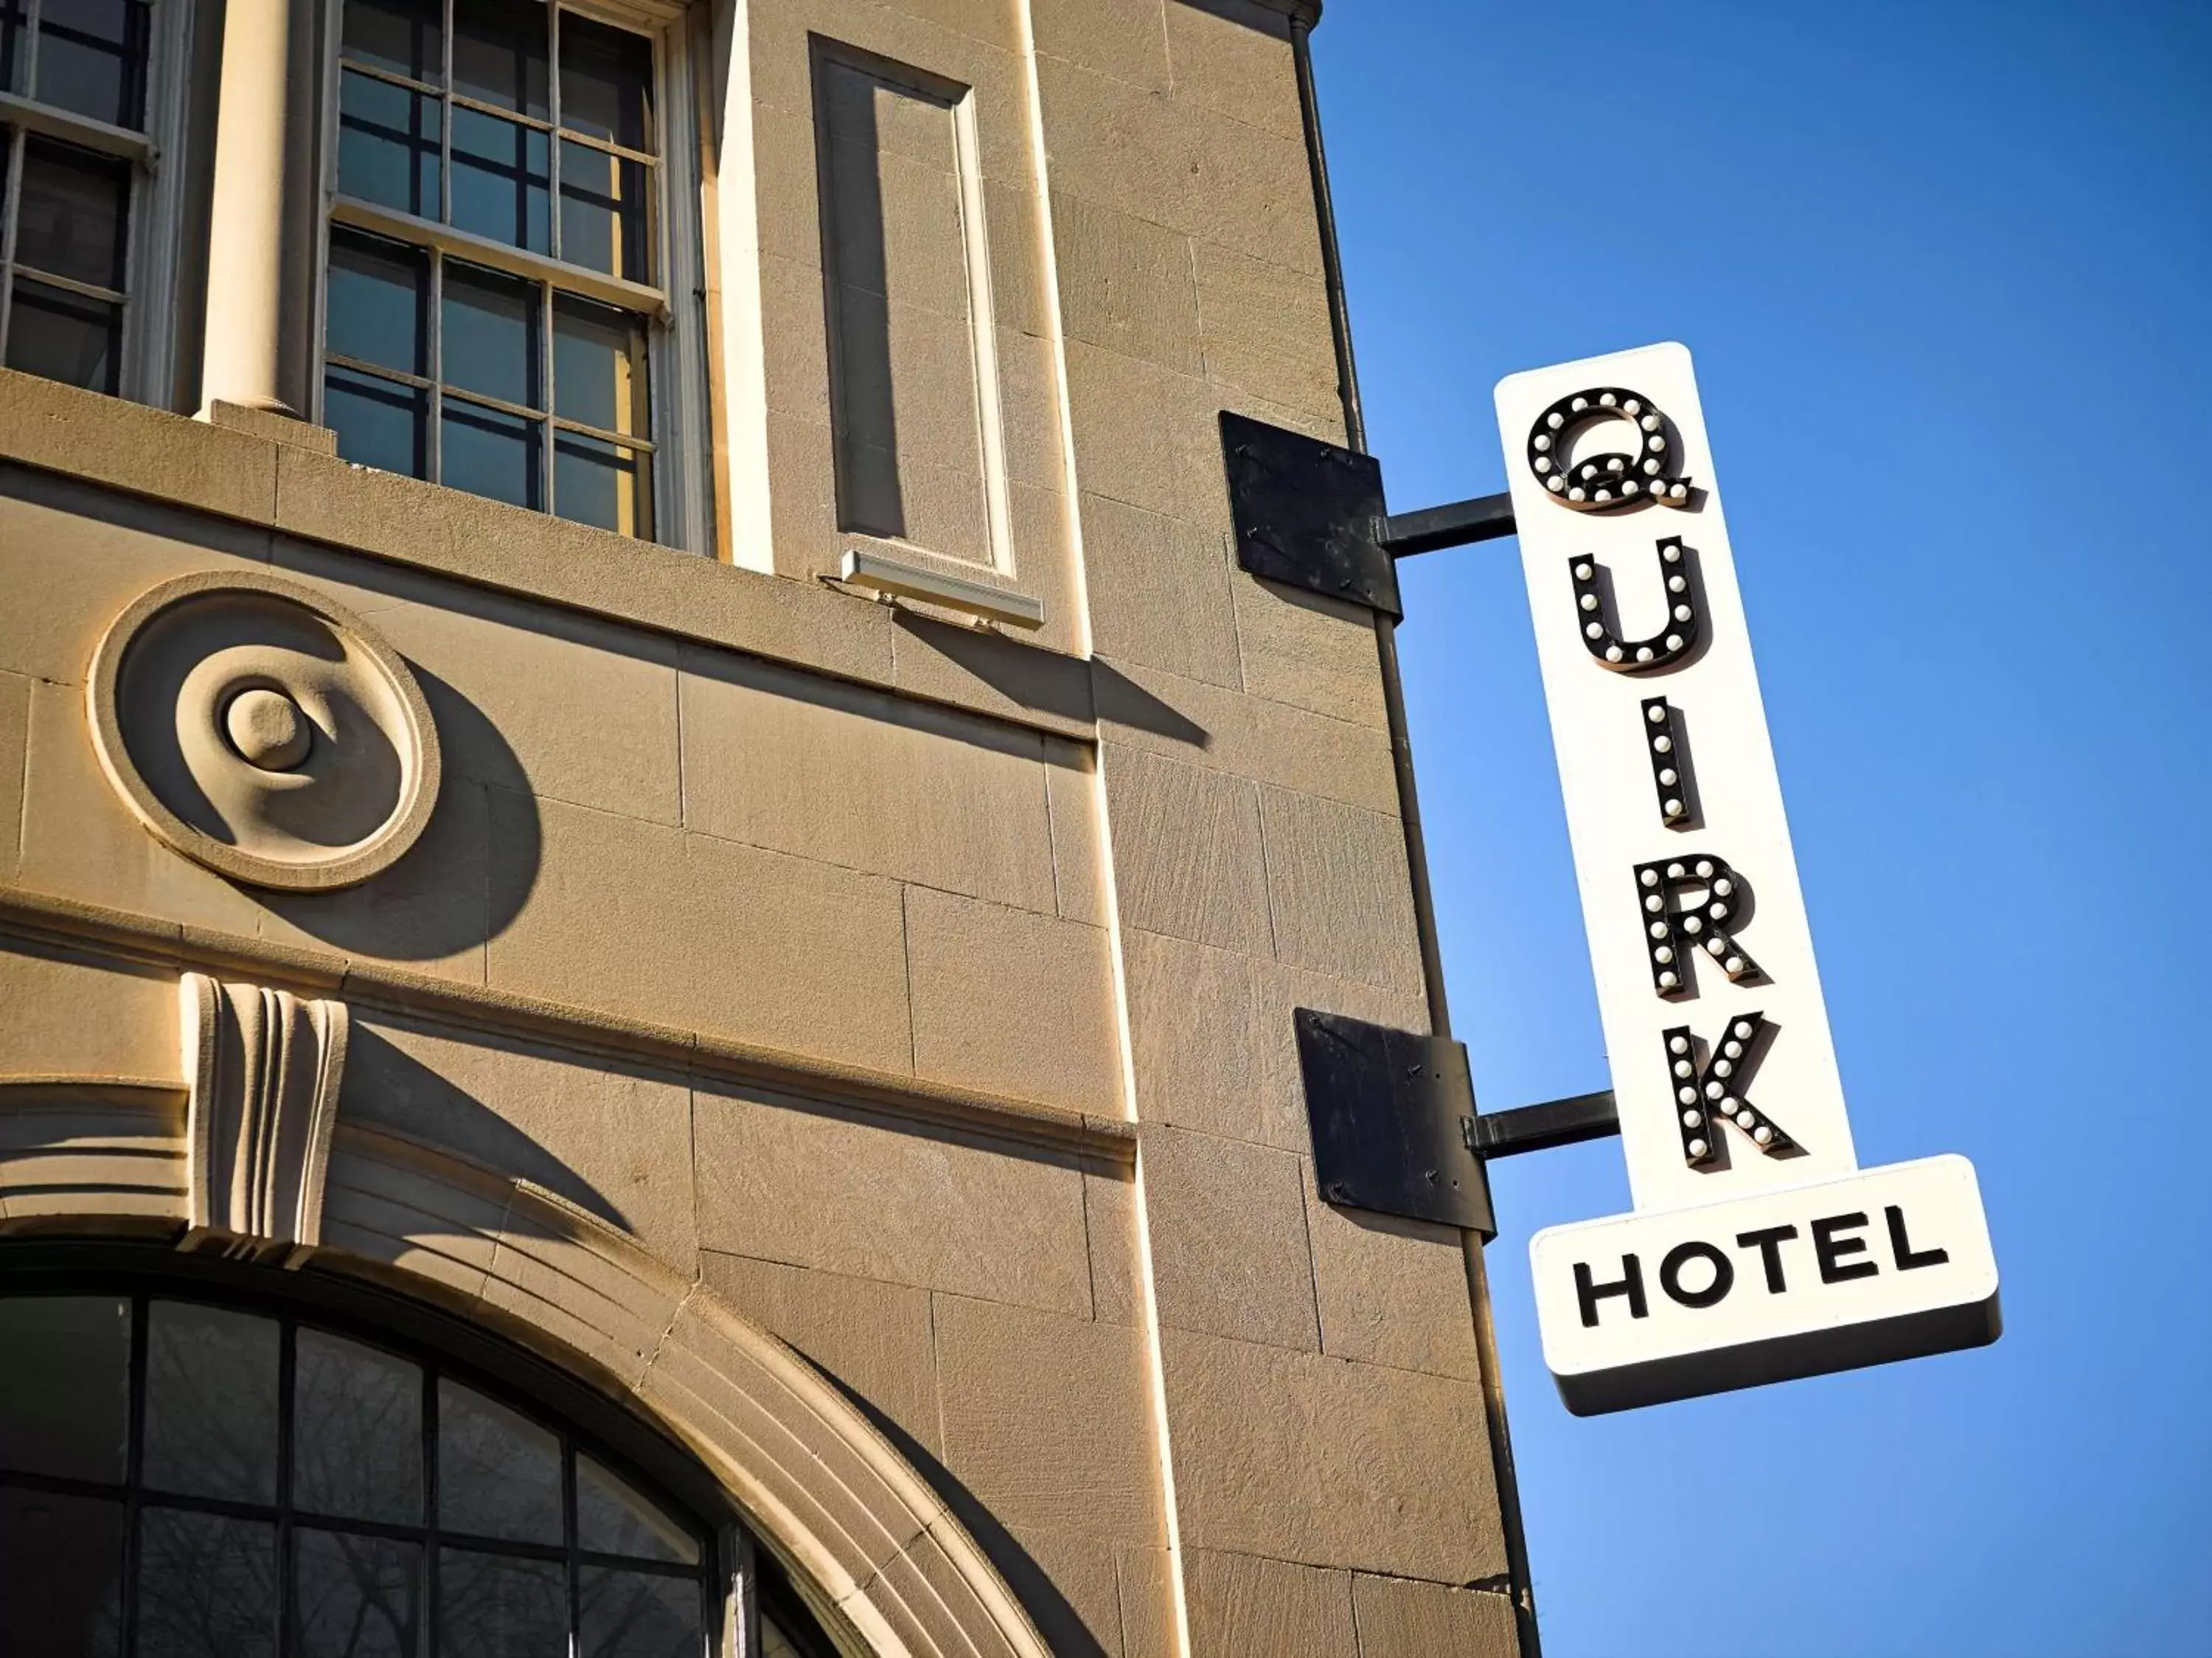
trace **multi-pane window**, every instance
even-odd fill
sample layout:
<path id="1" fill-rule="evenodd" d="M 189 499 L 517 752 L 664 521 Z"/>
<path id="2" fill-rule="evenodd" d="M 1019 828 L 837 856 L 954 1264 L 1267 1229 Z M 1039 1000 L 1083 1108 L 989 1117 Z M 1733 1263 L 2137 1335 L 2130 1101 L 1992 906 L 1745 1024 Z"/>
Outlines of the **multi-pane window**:
<path id="1" fill-rule="evenodd" d="M 0 347 L 7 366 L 110 393 L 124 389 L 127 308 L 132 298 L 131 241 L 152 149 L 146 135 L 152 9 L 140 0 L 0 0 L 0 132 L 6 138 L 5 174 L 0 186 Z"/>
<path id="2" fill-rule="evenodd" d="M 346 458 L 647 539 L 655 536 L 658 368 L 668 329 L 663 76 L 654 37 L 543 0 L 344 0 L 339 63 L 335 185 L 328 265 L 322 417 Z"/>
<path id="3" fill-rule="evenodd" d="M 708 1529 L 642 1489 L 605 1451 L 437 1362 L 298 1319 L 193 1300 L 124 1293 L 17 1295 L 0 1305 L 0 1648 L 15 1658 L 697 1658 L 718 1646 L 722 1587 Z M 810 1621 L 785 1604 L 768 1649 L 826 1654 Z"/>

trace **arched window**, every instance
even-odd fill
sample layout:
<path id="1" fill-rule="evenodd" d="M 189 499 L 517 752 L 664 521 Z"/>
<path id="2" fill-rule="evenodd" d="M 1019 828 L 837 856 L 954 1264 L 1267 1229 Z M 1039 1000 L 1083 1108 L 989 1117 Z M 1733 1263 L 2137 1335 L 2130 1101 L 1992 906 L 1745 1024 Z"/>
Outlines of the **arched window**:
<path id="1" fill-rule="evenodd" d="M 831 1646 L 736 1527 L 695 1513 L 618 1447 L 523 1393 L 493 1369 L 398 1337 L 385 1321 L 326 1316 L 325 1308 L 241 1289 L 263 1271 L 215 1280 L 0 1276 L 0 1649 L 20 1658 L 734 1658 L 740 1651 L 830 1658 Z M 727 1631 L 757 1618 L 758 1645 L 729 1643 Z M 495 1347 L 479 1333 L 471 1343 L 479 1361 Z"/>

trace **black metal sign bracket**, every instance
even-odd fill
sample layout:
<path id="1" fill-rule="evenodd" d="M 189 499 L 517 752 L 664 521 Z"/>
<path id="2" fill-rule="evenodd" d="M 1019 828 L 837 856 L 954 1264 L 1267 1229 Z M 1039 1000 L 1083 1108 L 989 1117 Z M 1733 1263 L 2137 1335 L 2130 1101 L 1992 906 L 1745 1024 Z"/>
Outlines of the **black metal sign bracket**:
<path id="1" fill-rule="evenodd" d="M 1477 1110 L 1463 1044 L 1300 1007 L 1293 1014 L 1320 1197 L 1330 1203 L 1496 1234 L 1485 1165 L 1492 1159 L 1616 1134 L 1619 1123 L 1611 1091 L 1484 1115 Z"/>
<path id="2" fill-rule="evenodd" d="M 1396 618 L 1403 615 L 1395 570 L 1396 558 L 1511 534 L 1515 521 L 1508 495 L 1484 497 L 1396 515 L 1387 512 L 1379 462 L 1375 458 L 1224 410 L 1219 418 L 1238 560 L 1241 567 L 1255 576 L 1369 607 Z"/>

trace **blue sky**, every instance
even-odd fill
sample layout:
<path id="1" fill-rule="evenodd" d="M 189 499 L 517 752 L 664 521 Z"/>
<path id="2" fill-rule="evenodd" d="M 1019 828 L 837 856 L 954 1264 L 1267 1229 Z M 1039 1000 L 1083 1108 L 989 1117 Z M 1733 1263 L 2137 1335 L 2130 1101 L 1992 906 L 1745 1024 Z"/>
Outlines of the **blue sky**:
<path id="1" fill-rule="evenodd" d="M 2212 9 L 2179 4 L 1898 3 L 1534 7 L 1478 0 L 1334 0 L 1315 46 L 1370 434 L 1398 511 L 1504 487 L 1491 387 L 1509 371 L 1670 338 L 1695 356 L 1861 1157 L 1869 1165 L 1956 1150 L 1978 1165 L 2003 1278 L 2008 1333 L 1991 1349 L 1588 1421 L 1566 1416 L 1541 1365 L 1524 1248 L 1535 1228 L 1628 1207 L 1615 1142 L 1504 1161 L 1493 1173 L 1502 1234 L 1491 1256 L 1510 1404 L 1547 1656 L 2212 1654 L 2212 1120 L 2202 1073 L 2212 1027 Z M 1413 560 L 1401 636 L 1454 1016 L 1487 1109 L 1603 1087 L 1607 1079 L 1517 559 L 1498 543 Z M 1830 487 L 1847 476 L 1882 529 L 1847 534 Z"/>

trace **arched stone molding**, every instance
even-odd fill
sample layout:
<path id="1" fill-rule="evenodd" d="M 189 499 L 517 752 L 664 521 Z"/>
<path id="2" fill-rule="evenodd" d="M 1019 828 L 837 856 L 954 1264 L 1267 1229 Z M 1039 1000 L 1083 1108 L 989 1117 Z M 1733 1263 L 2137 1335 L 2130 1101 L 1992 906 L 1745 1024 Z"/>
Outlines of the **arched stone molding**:
<path id="1" fill-rule="evenodd" d="M 1049 1658 L 1048 1647 L 986 1556 L 924 1478 L 822 1374 L 697 1283 L 678 1277 L 617 1228 L 543 1189 L 394 1133 L 340 1122 L 331 1134 L 314 1270 L 362 1275 L 485 1323 L 624 1396 L 693 1453 L 724 1484 L 832 1625 L 842 1624 L 880 1658 Z M 0 1232 L 188 1235 L 185 1089 L 161 1079 L 0 1076 Z"/>

